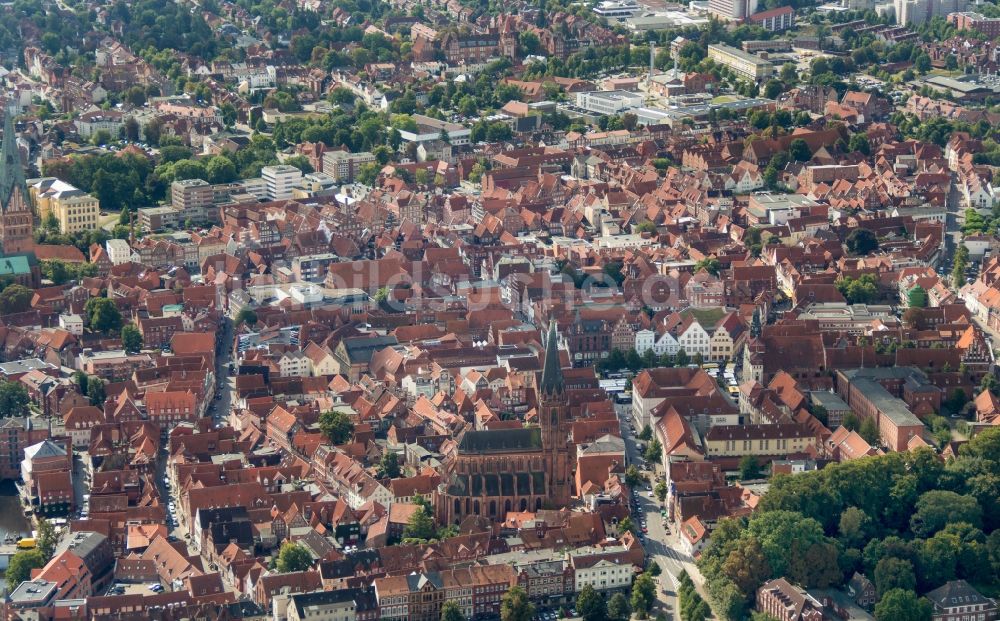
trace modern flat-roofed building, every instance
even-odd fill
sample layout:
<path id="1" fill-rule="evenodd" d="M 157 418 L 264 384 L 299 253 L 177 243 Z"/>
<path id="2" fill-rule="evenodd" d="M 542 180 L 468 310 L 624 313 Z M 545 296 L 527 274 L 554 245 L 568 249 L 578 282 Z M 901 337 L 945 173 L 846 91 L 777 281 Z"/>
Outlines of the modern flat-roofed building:
<path id="1" fill-rule="evenodd" d="M 710 59 L 731 69 L 739 76 L 757 82 L 762 81 L 772 76 L 775 68 L 771 62 L 760 57 L 723 44 L 710 44 L 708 48 L 708 55 Z"/>
<path id="2" fill-rule="evenodd" d="M 619 90 L 611 91 L 594 91 L 577 93 L 577 106 L 591 112 L 608 115 L 618 114 L 632 108 L 640 107 L 643 103 L 643 97 L 641 93 Z"/>
<path id="3" fill-rule="evenodd" d="M 726 20 L 744 20 L 757 11 L 758 4 L 757 0 L 709 0 L 708 4 L 709 12 L 713 15 Z"/>
<path id="4" fill-rule="evenodd" d="M 190 218 L 198 221 L 207 219 L 214 205 L 214 198 L 215 192 L 212 185 L 201 179 L 186 179 L 175 181 L 171 184 L 171 204 L 174 209 L 181 212 L 180 216 L 183 220 Z"/>
<path id="5" fill-rule="evenodd" d="M 446 134 L 451 145 L 457 146 L 470 143 L 471 130 L 465 126 L 417 114 L 410 115 L 416 124 L 416 132 L 409 129 L 399 129 L 402 139 L 407 142 L 428 142 L 441 139 L 442 133 Z"/>
<path id="6" fill-rule="evenodd" d="M 751 15 L 747 20 L 751 24 L 759 25 L 765 30 L 772 32 L 778 32 L 790 29 L 794 26 L 794 9 L 789 6 L 783 6 Z"/>
<path id="7" fill-rule="evenodd" d="M 292 189 L 302 180 L 302 171 L 298 168 L 288 165 L 277 165 L 273 166 L 266 166 L 261 169 L 261 176 L 266 185 L 266 194 L 268 200 L 287 200 L 292 198 Z"/>
<path id="8" fill-rule="evenodd" d="M 329 151 L 324 153 L 322 163 L 323 167 L 322 172 L 330 176 L 335 180 L 342 183 L 352 183 L 363 165 L 375 161 L 375 156 L 370 152 L 353 153 L 346 151 Z"/>

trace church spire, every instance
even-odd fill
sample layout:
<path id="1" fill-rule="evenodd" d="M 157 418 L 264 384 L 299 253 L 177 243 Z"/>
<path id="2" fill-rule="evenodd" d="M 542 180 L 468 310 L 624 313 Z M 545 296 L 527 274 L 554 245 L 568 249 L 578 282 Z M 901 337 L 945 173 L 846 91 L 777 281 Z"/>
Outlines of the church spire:
<path id="1" fill-rule="evenodd" d="M 546 341 L 546 347 L 544 363 L 539 389 L 542 396 L 548 396 L 560 394 L 564 391 L 564 380 L 561 368 L 561 363 L 558 346 L 558 336 L 555 320 L 551 320 Z"/>
<path id="2" fill-rule="evenodd" d="M 0 148 L 0 209 L 5 211 L 9 208 L 15 189 L 20 189 L 22 199 L 26 198 L 27 194 L 24 173 L 16 141 L 16 135 L 13 122 L 13 115 L 9 107 L 4 109 L 4 122 L 2 144 Z"/>

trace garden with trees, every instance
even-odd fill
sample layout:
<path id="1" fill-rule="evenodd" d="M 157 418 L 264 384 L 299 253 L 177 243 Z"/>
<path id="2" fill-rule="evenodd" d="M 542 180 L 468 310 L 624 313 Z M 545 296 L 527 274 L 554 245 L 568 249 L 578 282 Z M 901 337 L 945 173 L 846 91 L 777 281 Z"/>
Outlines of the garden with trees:
<path id="1" fill-rule="evenodd" d="M 699 562 L 715 615 L 725 619 L 745 619 L 758 589 L 767 580 L 780 576 L 810 589 L 844 585 L 858 571 L 875 582 L 881 600 L 874 613 L 878 621 L 929 621 L 930 615 L 921 596 L 953 579 L 965 579 L 987 596 L 996 596 L 1000 575 L 1000 428 L 991 428 L 973 437 L 952 461 L 943 462 L 928 448 L 906 453 L 893 453 L 830 465 L 820 470 L 799 475 L 777 475 L 752 517 L 721 520 Z"/>

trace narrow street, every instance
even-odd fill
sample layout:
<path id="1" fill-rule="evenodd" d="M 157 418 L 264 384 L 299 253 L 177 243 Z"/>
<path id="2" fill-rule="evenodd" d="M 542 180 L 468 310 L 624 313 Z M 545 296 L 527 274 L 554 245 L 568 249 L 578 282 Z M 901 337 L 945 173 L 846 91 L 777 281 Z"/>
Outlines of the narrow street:
<path id="1" fill-rule="evenodd" d="M 233 384 L 229 375 L 229 364 L 231 355 L 233 338 L 233 328 L 229 319 L 224 319 L 220 328 L 221 334 L 217 346 L 215 369 L 215 384 L 212 392 L 208 397 L 210 401 L 205 413 L 205 417 L 210 417 L 214 426 L 218 427 L 227 424 L 232 400 L 232 390 Z M 183 524 L 179 509 L 180 504 L 176 495 L 176 480 L 168 485 L 167 468 L 168 446 L 162 447 L 156 463 L 155 476 L 157 489 L 164 504 L 174 503 L 176 519 L 171 519 L 168 512 L 167 526 L 169 534 L 187 545 L 189 554 L 195 553 L 191 546 L 192 542 L 188 536 L 191 524 Z M 233 585 L 226 584 L 231 589 Z"/>
<path id="2" fill-rule="evenodd" d="M 703 579 L 695 566 L 692 558 L 680 550 L 675 534 L 664 523 L 660 512 L 662 507 L 651 491 L 659 480 L 663 479 L 662 468 L 657 464 L 649 464 L 651 471 L 642 471 L 650 479 L 647 485 L 640 485 L 640 489 L 635 490 L 637 510 L 632 511 L 637 525 L 643 524 L 648 532 L 643 534 L 643 544 L 649 558 L 657 563 L 662 571 L 657 580 L 657 600 L 653 614 L 666 613 L 671 618 L 680 619 L 676 593 L 677 579 L 681 572 L 686 570 L 703 596 Z M 639 441 L 629 427 L 631 416 L 631 405 L 616 404 L 616 411 L 618 415 L 626 448 L 626 464 L 640 467 L 646 463 L 639 452 L 638 445 Z"/>

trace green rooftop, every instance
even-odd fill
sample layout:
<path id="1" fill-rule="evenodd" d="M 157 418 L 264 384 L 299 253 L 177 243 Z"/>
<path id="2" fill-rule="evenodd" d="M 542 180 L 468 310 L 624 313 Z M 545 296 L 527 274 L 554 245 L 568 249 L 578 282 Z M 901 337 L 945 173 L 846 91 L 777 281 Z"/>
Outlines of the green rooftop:
<path id="1" fill-rule="evenodd" d="M 12 256 L 0 257 L 0 275 L 16 275 L 31 274 L 30 263 L 27 257 L 23 255 Z"/>

